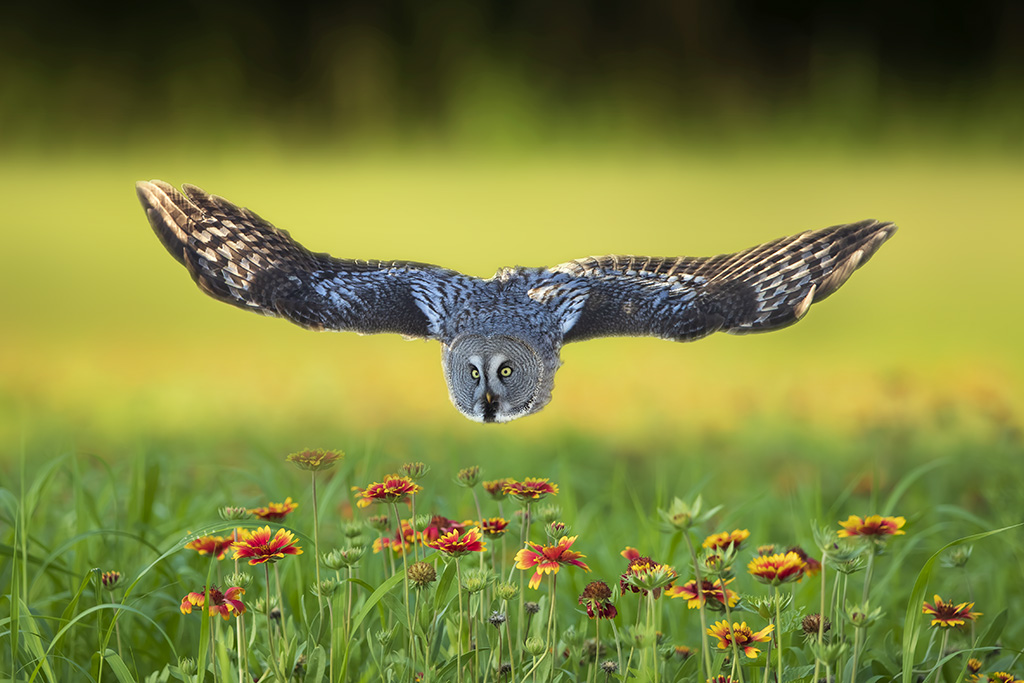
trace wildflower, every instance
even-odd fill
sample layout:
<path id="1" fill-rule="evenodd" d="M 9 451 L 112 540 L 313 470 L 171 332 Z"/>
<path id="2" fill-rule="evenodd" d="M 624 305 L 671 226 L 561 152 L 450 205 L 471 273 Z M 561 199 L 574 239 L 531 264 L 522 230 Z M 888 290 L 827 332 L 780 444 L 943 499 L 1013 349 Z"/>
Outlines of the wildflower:
<path id="1" fill-rule="evenodd" d="M 482 482 L 482 486 L 487 493 L 495 500 L 502 500 L 507 496 L 507 492 L 504 489 L 505 485 L 513 480 L 505 478 L 501 479 L 486 481 Z"/>
<path id="2" fill-rule="evenodd" d="M 821 570 L 821 563 L 817 560 L 811 557 L 799 546 L 792 546 L 786 551 L 796 553 L 805 564 L 804 575 L 811 576 L 817 575 Z"/>
<path id="3" fill-rule="evenodd" d="M 336 451 L 316 449 L 314 450 L 306 450 L 288 455 L 286 461 L 291 462 L 302 469 L 310 471 L 325 471 L 331 469 L 345 454 L 341 451 Z"/>
<path id="4" fill-rule="evenodd" d="M 237 617 L 245 613 L 246 609 L 243 603 L 236 597 L 246 592 L 240 587 L 232 587 L 223 593 L 213 585 L 209 589 L 209 602 L 207 609 L 210 616 L 219 614 L 227 621 L 231 615 Z M 206 601 L 206 589 L 200 592 L 190 592 L 181 600 L 180 611 L 184 614 L 191 613 L 193 606 L 203 607 Z"/>
<path id="5" fill-rule="evenodd" d="M 244 572 L 235 572 L 225 577 L 227 583 L 232 586 L 237 586 L 246 589 L 249 587 L 253 580 L 251 575 Z"/>
<path id="6" fill-rule="evenodd" d="M 478 527 L 474 527 L 460 536 L 459 530 L 455 529 L 439 537 L 436 541 L 429 543 L 430 547 L 453 557 L 461 556 L 471 552 L 483 552 L 486 548 L 486 543 L 482 540 L 482 535 Z"/>
<path id="7" fill-rule="evenodd" d="M 433 548 L 431 544 L 442 536 L 453 531 L 457 531 L 462 532 L 471 526 L 477 526 L 469 522 L 460 523 L 439 515 L 433 515 L 430 519 L 428 524 L 424 526 L 419 535 L 419 541 L 423 544 Z"/>
<path id="8" fill-rule="evenodd" d="M 961 568 L 965 566 L 969 560 L 973 550 L 973 546 L 959 546 L 946 552 L 941 559 L 942 566 L 948 568 Z"/>
<path id="9" fill-rule="evenodd" d="M 227 538 L 220 536 L 202 536 L 194 539 L 183 547 L 190 549 L 195 550 L 201 555 L 209 554 L 215 557 L 218 561 L 223 559 L 226 554 L 238 537 L 237 531 Z"/>
<path id="10" fill-rule="evenodd" d="M 357 507 L 367 507 L 374 502 L 394 503 L 403 500 L 409 495 L 420 492 L 422 488 L 409 477 L 392 474 L 385 477 L 383 482 L 373 483 L 364 489 L 357 487 L 351 487 L 360 499 L 357 503 Z"/>
<path id="11" fill-rule="evenodd" d="M 559 521 L 553 521 L 545 526 L 545 532 L 549 540 L 554 540 L 568 534 L 570 527 L 563 522 Z"/>
<path id="12" fill-rule="evenodd" d="M 374 515 L 366 519 L 366 524 L 379 533 L 386 531 L 390 528 L 390 517 L 387 515 Z"/>
<path id="13" fill-rule="evenodd" d="M 821 614 L 817 613 L 805 615 L 801 622 L 801 627 L 804 634 L 810 637 L 818 637 L 819 630 L 823 633 L 827 633 L 831 628 L 831 621 L 827 616 L 823 618 Z M 822 619 L 824 622 L 822 625 Z"/>
<path id="14" fill-rule="evenodd" d="M 983 664 L 979 659 L 975 658 L 969 658 L 967 664 L 967 672 L 971 675 L 972 679 L 976 679 L 977 675 L 978 675 Z"/>
<path id="15" fill-rule="evenodd" d="M 759 545 L 756 552 L 758 556 L 764 556 L 771 555 L 776 553 L 776 545 L 771 543 Z"/>
<path id="16" fill-rule="evenodd" d="M 519 550 L 515 557 L 516 567 L 522 570 L 536 568 L 535 573 L 528 583 L 529 587 L 533 589 L 538 588 L 545 573 L 556 574 L 561 566 L 570 564 L 580 567 L 589 572 L 589 567 L 580 559 L 586 556 L 569 548 L 579 536 L 561 537 L 555 546 L 545 546 L 531 541 L 526 544 L 530 547 Z"/>
<path id="17" fill-rule="evenodd" d="M 671 531 L 678 530 L 685 531 L 696 525 L 706 521 L 722 507 L 718 506 L 709 510 L 702 510 L 703 505 L 702 497 L 698 496 L 692 504 L 688 504 L 677 497 L 673 499 L 672 503 L 668 510 L 658 510 L 659 514 L 667 525 L 667 530 Z"/>
<path id="18" fill-rule="evenodd" d="M 771 624 L 762 630 L 755 633 L 747 626 L 746 622 L 733 624 L 731 629 L 727 622 L 723 620 L 715 623 L 706 633 L 719 639 L 717 646 L 720 650 L 730 648 L 733 642 L 741 649 L 748 658 L 756 658 L 760 652 L 752 643 L 769 641 L 770 635 L 774 628 Z"/>
<path id="19" fill-rule="evenodd" d="M 187 676 L 193 676 L 198 672 L 198 667 L 194 659 L 187 657 L 180 657 L 178 661 L 178 667 L 183 674 Z"/>
<path id="20" fill-rule="evenodd" d="M 848 604 L 845 609 L 844 614 L 848 621 L 856 628 L 865 628 L 873 624 L 882 616 L 882 610 L 880 607 L 871 609 L 869 601 L 858 605 Z"/>
<path id="21" fill-rule="evenodd" d="M 420 589 L 425 588 L 434 582 L 437 578 L 436 570 L 432 564 L 420 561 L 410 565 L 407 571 L 407 575 L 410 582 L 415 588 Z"/>
<path id="22" fill-rule="evenodd" d="M 495 588 L 495 593 L 498 598 L 508 601 L 517 597 L 519 593 L 519 587 L 517 584 L 509 582 L 499 582 Z"/>
<path id="23" fill-rule="evenodd" d="M 800 580 L 806 569 L 806 564 L 796 552 L 788 552 L 765 556 L 755 557 L 748 565 L 748 572 L 759 581 L 775 586 L 784 583 Z"/>
<path id="24" fill-rule="evenodd" d="M 678 657 L 684 661 L 695 655 L 697 653 L 693 649 L 687 646 L 675 646 L 673 652 L 676 657 Z"/>
<path id="25" fill-rule="evenodd" d="M 992 683 L 1024 683 L 1024 681 L 1016 678 L 1013 674 L 1006 672 L 994 672 L 987 675 L 988 680 Z"/>
<path id="26" fill-rule="evenodd" d="M 456 483 L 460 486 L 467 488 L 474 488 L 479 481 L 480 470 L 479 466 L 473 466 L 459 470 L 456 476 Z"/>
<path id="27" fill-rule="evenodd" d="M 558 485 L 550 483 L 547 478 L 528 478 L 521 482 L 511 479 L 507 479 L 502 489 L 505 494 L 509 494 L 515 497 L 522 502 L 531 502 L 541 499 L 547 495 L 558 495 Z"/>
<path id="28" fill-rule="evenodd" d="M 731 532 L 722 532 L 708 536 L 704 541 L 702 547 L 710 549 L 738 549 L 743 541 L 747 539 L 750 535 L 749 530 L 743 529 L 744 530 L 737 529 Z"/>
<path id="29" fill-rule="evenodd" d="M 539 603 L 532 601 L 528 601 L 524 603 L 523 608 L 526 614 L 532 616 L 538 613 L 540 609 Z"/>
<path id="30" fill-rule="evenodd" d="M 610 676 L 618 671 L 618 663 L 613 660 L 606 660 L 601 663 L 600 667 L 603 672 Z"/>
<path id="31" fill-rule="evenodd" d="M 588 616 L 592 619 L 614 619 L 617 615 L 617 610 L 609 600 L 612 595 L 612 591 L 604 581 L 595 581 L 590 583 L 585 587 L 578 600 L 579 604 L 585 606 Z"/>
<path id="32" fill-rule="evenodd" d="M 848 519 L 838 523 L 844 528 L 837 533 L 840 538 L 857 537 L 862 537 L 879 540 L 883 537 L 893 535 L 902 535 L 906 533 L 902 529 L 906 521 L 904 517 L 883 517 L 879 515 L 873 515 L 863 518 L 851 514 Z"/>
<path id="33" fill-rule="evenodd" d="M 542 638 L 535 636 L 529 636 L 524 643 L 524 648 L 531 656 L 536 657 L 547 651 L 547 646 L 545 642 Z"/>
<path id="34" fill-rule="evenodd" d="M 226 521 L 235 521 L 248 518 L 250 514 L 247 508 L 240 506 L 224 506 L 218 509 L 218 513 L 221 518 Z"/>
<path id="35" fill-rule="evenodd" d="M 342 549 L 335 549 L 330 552 L 321 555 L 321 563 L 327 568 L 335 571 L 339 571 L 343 568 L 355 566 L 365 553 L 365 547 L 357 545 Z"/>
<path id="36" fill-rule="evenodd" d="M 103 588 L 112 591 L 119 585 L 122 579 L 122 574 L 117 571 L 105 571 L 100 576 L 100 582 Z"/>
<path id="37" fill-rule="evenodd" d="M 298 505 L 292 502 L 292 497 L 287 497 L 284 503 L 277 503 L 271 502 L 265 507 L 252 508 L 248 512 L 264 521 L 272 521 L 277 522 L 281 521 L 291 512 L 297 509 Z"/>
<path id="38" fill-rule="evenodd" d="M 505 519 L 501 517 L 494 517 L 481 520 L 480 526 L 485 536 L 493 538 L 500 538 L 506 532 L 509 522 Z"/>
<path id="39" fill-rule="evenodd" d="M 627 587 L 646 596 L 649 590 L 655 599 L 659 598 L 663 589 L 669 589 L 677 577 L 677 573 L 671 566 L 656 563 L 645 556 L 631 561 L 626 571 L 620 578 L 620 586 L 624 592 Z"/>
<path id="40" fill-rule="evenodd" d="M 253 565 L 276 561 L 286 555 L 297 555 L 303 552 L 296 542 L 293 533 L 283 529 L 278 529 L 272 536 L 269 525 L 251 532 L 245 530 L 241 537 L 233 546 L 234 554 L 233 559 L 249 558 L 249 564 Z"/>
<path id="41" fill-rule="evenodd" d="M 703 603 L 707 603 L 710 608 L 720 609 L 728 602 L 729 607 L 735 606 L 739 600 L 738 594 L 725 587 L 736 579 L 730 579 L 723 584 L 721 578 L 713 582 L 703 578 L 700 591 L 697 590 L 696 580 L 694 579 L 680 586 L 673 586 L 666 591 L 666 595 L 671 598 L 686 598 L 688 610 L 698 608 Z"/>
<path id="42" fill-rule="evenodd" d="M 503 613 L 495 610 L 491 614 L 488 619 L 489 623 L 496 628 L 500 628 L 507 620 L 507 616 Z"/>
<path id="43" fill-rule="evenodd" d="M 489 570 L 479 569 L 474 570 L 466 570 L 463 574 L 461 585 L 467 592 L 471 594 L 479 592 L 485 589 L 494 578 Z"/>
<path id="44" fill-rule="evenodd" d="M 982 613 L 971 612 L 974 602 L 955 604 L 943 602 L 940 596 L 936 594 L 934 598 L 935 604 L 924 603 L 922 613 L 934 616 L 931 625 L 943 628 L 957 627 L 962 626 L 968 621 L 975 621 Z"/>
<path id="45" fill-rule="evenodd" d="M 556 504 L 546 504 L 538 507 L 535 512 L 537 519 L 546 524 L 551 525 L 558 521 L 562 514 L 562 510 L 560 506 Z"/>
<path id="46" fill-rule="evenodd" d="M 314 595 L 326 598 L 333 595 L 341 584 L 333 578 L 322 579 L 319 583 L 315 583 L 310 586 L 310 592 Z"/>
<path id="47" fill-rule="evenodd" d="M 736 679 L 734 679 L 730 676 L 726 675 L 719 675 L 714 678 L 708 679 L 708 683 L 737 683 Z"/>
<path id="48" fill-rule="evenodd" d="M 422 462 L 414 462 L 410 463 L 405 463 L 399 468 L 403 475 L 410 478 L 415 481 L 419 480 L 430 471 L 430 467 Z"/>
<path id="49" fill-rule="evenodd" d="M 637 549 L 630 546 L 626 546 L 620 553 L 620 555 L 629 561 L 641 557 L 640 553 Z"/>

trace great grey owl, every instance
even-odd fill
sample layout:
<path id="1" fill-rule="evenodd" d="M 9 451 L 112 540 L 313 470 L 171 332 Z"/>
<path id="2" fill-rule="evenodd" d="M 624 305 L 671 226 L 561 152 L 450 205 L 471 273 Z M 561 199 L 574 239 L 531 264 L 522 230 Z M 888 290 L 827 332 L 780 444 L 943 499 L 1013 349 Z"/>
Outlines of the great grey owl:
<path id="1" fill-rule="evenodd" d="M 186 184 L 181 192 L 161 181 L 137 182 L 137 191 L 151 226 L 167 250 L 187 269 L 200 289 L 215 299 L 265 315 L 282 317 L 309 329 L 400 334 L 407 337 L 437 339 L 441 345 L 443 370 L 452 403 L 468 418 L 479 422 L 505 422 L 539 411 L 549 402 L 563 344 L 605 336 L 652 336 L 675 341 L 692 341 L 720 330 L 735 334 L 776 330 L 800 320 L 812 304 L 834 293 L 897 229 L 892 223 L 867 220 L 781 238 L 731 255 L 659 258 L 615 255 L 585 258 L 546 268 L 504 267 L 487 280 L 432 265 L 406 261 L 348 260 L 310 251 L 251 211 Z"/>

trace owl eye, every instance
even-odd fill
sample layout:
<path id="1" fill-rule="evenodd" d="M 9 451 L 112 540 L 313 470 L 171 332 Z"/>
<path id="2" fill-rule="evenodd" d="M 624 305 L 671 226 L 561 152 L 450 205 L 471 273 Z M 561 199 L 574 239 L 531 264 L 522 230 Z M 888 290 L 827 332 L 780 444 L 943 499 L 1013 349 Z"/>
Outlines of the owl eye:
<path id="1" fill-rule="evenodd" d="M 498 372 L 500 377 L 505 378 L 510 377 L 513 373 L 513 368 L 508 365 L 504 365 L 500 367 Z"/>
<path id="2" fill-rule="evenodd" d="M 470 375 L 472 379 L 476 380 L 480 378 L 480 374 L 479 370 L 475 367 L 471 367 L 470 370 Z"/>

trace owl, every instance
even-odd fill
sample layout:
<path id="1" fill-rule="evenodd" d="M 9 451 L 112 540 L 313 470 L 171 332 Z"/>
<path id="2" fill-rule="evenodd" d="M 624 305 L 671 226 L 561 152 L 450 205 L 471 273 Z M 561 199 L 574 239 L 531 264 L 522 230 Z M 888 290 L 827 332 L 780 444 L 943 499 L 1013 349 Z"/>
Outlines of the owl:
<path id="1" fill-rule="evenodd" d="M 897 229 L 892 223 L 867 220 L 784 237 L 737 253 L 701 258 L 614 255 L 584 258 L 549 267 L 505 267 L 486 280 L 420 262 L 341 259 L 310 251 L 255 213 L 188 184 L 180 192 L 164 181 L 137 182 L 137 193 L 154 232 L 171 255 L 184 266 L 200 289 L 217 300 L 265 315 L 281 317 L 308 329 L 397 334 L 440 341 L 442 367 L 451 402 L 466 418 L 483 423 L 506 422 L 538 412 L 550 401 L 563 344 L 608 336 L 651 336 L 674 341 L 693 341 L 718 331 L 739 334 L 777 330 L 802 319 L 811 305 L 833 294 Z"/>

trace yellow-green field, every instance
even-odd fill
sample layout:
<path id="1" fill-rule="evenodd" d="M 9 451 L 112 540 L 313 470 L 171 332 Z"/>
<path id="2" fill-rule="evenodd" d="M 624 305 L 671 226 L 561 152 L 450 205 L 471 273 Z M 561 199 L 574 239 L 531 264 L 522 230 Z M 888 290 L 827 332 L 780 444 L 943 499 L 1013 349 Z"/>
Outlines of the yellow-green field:
<path id="1" fill-rule="evenodd" d="M 127 155 L 78 154 L 6 158 L 0 165 L 3 190 L 2 349 L 0 356 L 0 442 L 6 455 L 43 434 L 61 432 L 78 445 L 121 442 L 140 436 L 193 434 L 216 439 L 240 432 L 256 438 L 301 434 L 310 443 L 351 431 L 384 439 L 399 430 L 478 444 L 543 441 L 556 433 L 587 431 L 624 444 L 645 433 L 673 434 L 733 429 L 751 419 L 796 420 L 804 428 L 844 431 L 874 422 L 950 410 L 1012 421 L 1021 416 L 1024 335 L 1018 261 L 1024 250 L 1024 164 L 1009 159 L 923 153 L 879 154 L 770 150 L 726 154 L 583 154 L 469 157 L 428 152 L 413 156 L 153 148 Z M 647 339 L 608 339 L 566 347 L 552 405 L 536 416 L 504 426 L 484 427 L 465 421 L 448 403 L 436 344 L 342 334 L 316 334 L 220 305 L 202 295 L 152 236 L 133 192 L 133 181 L 152 178 L 194 183 L 258 211 L 311 248 L 349 257 L 422 259 L 486 277 L 503 264 L 547 265 L 591 254 L 707 255 L 735 250 L 785 234 L 868 217 L 895 220 L 901 232 L 840 292 L 791 329 L 750 338 L 719 335 L 688 346 Z"/>

